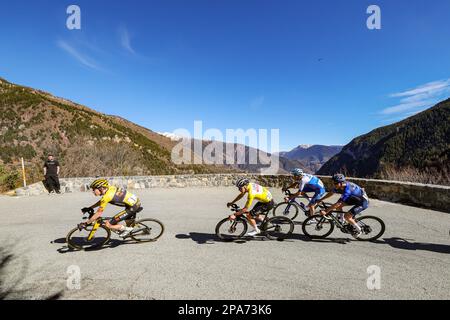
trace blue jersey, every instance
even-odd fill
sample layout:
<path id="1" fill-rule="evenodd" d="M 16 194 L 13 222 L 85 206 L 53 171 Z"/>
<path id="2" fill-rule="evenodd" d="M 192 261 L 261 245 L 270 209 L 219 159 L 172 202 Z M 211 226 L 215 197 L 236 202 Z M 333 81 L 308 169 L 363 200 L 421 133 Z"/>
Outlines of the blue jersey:
<path id="1" fill-rule="evenodd" d="M 345 190 L 341 191 L 340 191 L 336 189 L 333 190 L 333 192 L 338 193 L 342 193 L 342 195 L 339 201 L 345 202 L 351 197 L 355 197 L 361 199 L 364 197 L 365 193 L 363 189 L 357 185 L 351 182 L 346 182 Z"/>
<path id="2" fill-rule="evenodd" d="M 301 181 L 300 180 L 299 192 L 316 192 L 320 191 L 324 189 L 324 185 L 322 181 L 317 177 L 309 174 L 304 174 Z"/>

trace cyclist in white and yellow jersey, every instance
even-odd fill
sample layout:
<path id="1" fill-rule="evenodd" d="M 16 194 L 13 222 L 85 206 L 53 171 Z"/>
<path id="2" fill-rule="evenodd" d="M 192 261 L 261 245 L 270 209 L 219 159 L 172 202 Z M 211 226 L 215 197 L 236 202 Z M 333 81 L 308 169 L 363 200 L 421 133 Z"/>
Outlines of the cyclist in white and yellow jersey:
<path id="1" fill-rule="evenodd" d="M 232 206 L 233 204 L 237 202 L 241 199 L 248 193 L 247 201 L 244 208 L 229 217 L 232 221 L 239 215 L 245 214 L 250 224 L 254 228 L 255 229 L 247 234 L 249 236 L 254 236 L 261 233 L 255 220 L 256 217 L 261 223 L 265 217 L 262 214 L 270 210 L 274 207 L 274 203 L 273 198 L 270 192 L 267 188 L 261 186 L 255 183 L 250 183 L 249 179 L 243 178 L 237 179 L 236 185 L 239 189 L 240 193 L 235 200 L 227 204 L 228 207 Z M 255 199 L 259 201 L 255 205 L 252 210 L 249 209 Z"/>
<path id="2" fill-rule="evenodd" d="M 119 233 L 122 238 L 126 238 L 133 229 L 134 228 L 118 224 L 119 222 L 134 219 L 136 215 L 136 213 L 142 210 L 141 204 L 139 198 L 125 189 L 119 188 L 115 186 L 110 186 L 107 180 L 103 179 L 97 179 L 91 183 L 90 187 L 93 191 L 94 195 L 103 197 L 98 202 L 91 206 L 82 209 L 83 212 L 88 212 L 95 208 L 98 208 L 97 212 L 87 221 L 79 225 L 80 228 L 86 225 L 88 225 L 96 221 L 102 214 L 108 203 L 125 208 L 125 209 L 117 214 L 110 220 L 105 222 L 105 226 L 110 229 Z"/>

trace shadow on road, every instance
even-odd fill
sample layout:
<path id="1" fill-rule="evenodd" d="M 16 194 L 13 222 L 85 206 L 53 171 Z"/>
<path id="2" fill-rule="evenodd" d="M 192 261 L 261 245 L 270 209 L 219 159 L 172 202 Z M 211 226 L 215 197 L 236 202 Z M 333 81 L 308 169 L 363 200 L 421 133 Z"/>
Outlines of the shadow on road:
<path id="1" fill-rule="evenodd" d="M 106 244 L 101 247 L 92 249 L 87 249 L 83 250 L 86 252 L 95 251 L 99 251 L 104 249 L 113 248 L 117 247 L 121 245 L 133 244 L 137 244 L 139 243 L 131 239 L 126 240 L 110 239 Z M 71 248 L 66 245 L 66 240 L 65 238 L 60 238 L 53 240 L 51 243 L 65 244 L 64 246 L 58 249 L 57 248 L 57 252 L 62 253 L 77 252 L 81 250 L 76 250 Z"/>
<path id="2" fill-rule="evenodd" d="M 26 279 L 29 267 L 27 262 L 11 252 L 11 251 L 0 246 L 0 300 L 11 300 L 22 299 L 27 296 L 33 291 L 38 289 L 37 286 L 33 287 L 29 285 L 20 289 L 22 283 Z M 63 295 L 63 291 L 58 291 L 53 294 L 39 299 L 46 300 L 59 300 Z M 13 266 L 15 270 L 19 270 L 15 277 L 12 273 L 8 266 Z"/>
<path id="3" fill-rule="evenodd" d="M 411 242 L 410 239 L 406 239 L 395 237 L 391 238 L 384 238 L 383 241 L 378 241 L 375 243 L 387 244 L 394 248 L 408 250 L 416 250 L 429 251 L 433 252 L 440 253 L 450 254 L 450 245 L 437 244 L 429 243 Z"/>
<path id="4" fill-rule="evenodd" d="M 191 239 L 197 243 L 200 244 L 213 244 L 216 242 L 231 242 L 241 244 L 247 242 L 247 239 L 242 239 L 244 238 L 234 240 L 226 241 L 223 240 L 217 237 L 217 235 L 215 234 L 203 233 L 191 232 L 188 234 L 177 234 L 175 237 L 178 239 Z"/>
<path id="5" fill-rule="evenodd" d="M 298 240 L 306 242 L 316 242 L 329 243 L 346 244 L 355 241 L 355 240 L 347 238 L 334 238 L 316 239 L 312 239 L 302 234 L 293 233 L 291 236 L 286 239 L 286 240 L 290 240 L 290 239 L 294 240 Z"/>
<path id="6" fill-rule="evenodd" d="M 213 244 L 216 242 L 229 242 L 241 244 L 245 243 L 249 241 L 278 241 L 276 240 L 269 240 L 266 236 L 260 235 L 253 237 L 249 236 L 245 236 L 237 239 L 223 240 L 219 238 L 215 234 L 205 233 L 191 232 L 188 234 L 177 234 L 175 237 L 178 239 L 190 239 L 194 241 L 199 244 Z M 306 236 L 299 234 L 292 234 L 291 236 L 283 240 L 277 240 L 283 242 L 290 242 L 290 240 L 312 241 L 321 242 L 342 243 L 344 244 L 353 241 L 348 239 L 324 239 L 312 240 Z"/>

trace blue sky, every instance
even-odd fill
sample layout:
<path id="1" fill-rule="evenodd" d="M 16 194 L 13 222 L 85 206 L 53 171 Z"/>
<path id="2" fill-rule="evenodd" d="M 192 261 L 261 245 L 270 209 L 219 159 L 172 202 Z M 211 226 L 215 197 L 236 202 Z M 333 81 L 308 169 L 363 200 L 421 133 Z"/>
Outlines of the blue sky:
<path id="1" fill-rule="evenodd" d="M 0 16 L 0 76 L 10 81 L 48 91 L 105 113 L 119 115 L 158 132 L 166 132 L 181 128 L 193 131 L 194 120 L 202 120 L 204 128 L 233 129 L 280 129 L 280 149 L 287 150 L 301 144 L 346 144 L 353 138 L 377 127 L 389 124 L 427 108 L 450 95 L 450 0 L 421 0 L 369 1 L 361 0 L 331 1 L 200 0 L 122 1 L 2 1 Z M 373 3 L 381 7 L 381 30 L 368 30 L 366 8 Z M 77 4 L 81 9 L 81 30 L 67 30 L 67 6 Z"/>

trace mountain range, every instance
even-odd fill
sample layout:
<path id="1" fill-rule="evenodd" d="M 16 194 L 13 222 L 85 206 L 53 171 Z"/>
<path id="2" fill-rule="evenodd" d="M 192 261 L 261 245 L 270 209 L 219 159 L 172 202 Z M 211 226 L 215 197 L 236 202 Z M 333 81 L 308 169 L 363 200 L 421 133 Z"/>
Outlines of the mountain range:
<path id="1" fill-rule="evenodd" d="M 81 176 L 150 175 L 243 172 L 257 172 L 267 166 L 261 163 L 253 164 L 244 163 L 235 165 L 173 164 L 171 157 L 172 148 L 177 144 L 177 140 L 157 133 L 118 116 L 103 114 L 87 107 L 43 91 L 11 83 L 0 77 L 0 172 L 6 167 L 17 170 L 22 156 L 26 163 L 26 169 L 29 180 L 34 181 L 41 179 L 42 173 L 42 165 L 48 153 L 54 153 L 61 163 L 61 176 Z M 294 167 L 303 166 L 298 161 L 281 158 L 279 173 L 285 173 Z M 254 149 L 234 143 L 231 147 L 237 155 L 238 150 L 247 157 Z M 192 159 L 198 159 L 203 155 L 192 152 Z M 210 142 L 204 141 L 202 146 L 206 147 Z"/>
<path id="2" fill-rule="evenodd" d="M 223 149 L 233 150 L 233 156 L 248 159 L 241 164 L 174 164 L 171 158 L 173 148 L 179 143 L 179 137 L 155 132 L 117 116 L 103 114 L 87 107 L 43 91 L 14 84 L 0 78 L 0 186 L 6 178 L 8 185 L 14 184 L 19 175 L 12 181 L 6 173 L 8 168 L 17 173 L 21 157 L 25 159 L 27 175 L 32 182 L 42 179 L 42 165 L 48 153 L 54 153 L 60 161 L 62 167 L 61 176 L 155 175 L 193 173 L 257 172 L 268 166 L 260 161 L 255 164 L 248 164 L 249 154 L 258 153 L 267 158 L 269 154 L 241 144 L 226 144 Z M 450 184 L 450 98 L 429 109 L 397 123 L 379 128 L 354 139 L 345 146 L 301 145 L 290 151 L 280 153 L 280 167 L 278 173 L 286 173 L 297 166 L 308 172 L 326 175 L 341 172 L 354 177 L 367 177 Z M 203 155 L 192 147 L 191 159 L 200 159 Z M 208 147 L 212 141 L 200 141 L 203 148 Z"/>
<path id="3" fill-rule="evenodd" d="M 341 151 L 342 146 L 311 145 L 310 145 L 301 145 L 287 152 L 280 152 L 280 156 L 284 157 L 291 160 L 296 160 L 304 164 L 308 171 L 314 173 L 318 171 L 322 166 L 324 164 L 335 155 Z"/>
<path id="4" fill-rule="evenodd" d="M 397 123 L 378 128 L 364 135 L 357 137 L 343 147 L 341 152 L 333 157 L 321 167 L 318 173 L 325 175 L 341 172 L 354 177 L 365 177 L 393 179 L 439 184 L 450 184 L 450 98 L 428 109 Z"/>

